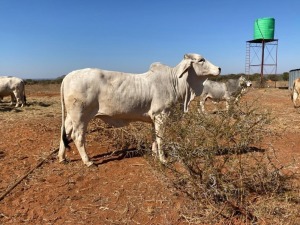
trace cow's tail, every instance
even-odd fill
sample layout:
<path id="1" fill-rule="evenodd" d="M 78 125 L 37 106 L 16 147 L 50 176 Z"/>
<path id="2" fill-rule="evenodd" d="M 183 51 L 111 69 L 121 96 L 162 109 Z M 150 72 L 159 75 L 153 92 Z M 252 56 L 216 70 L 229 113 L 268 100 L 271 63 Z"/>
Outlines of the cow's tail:
<path id="1" fill-rule="evenodd" d="M 66 148 L 70 148 L 69 143 L 71 143 L 71 141 L 67 138 L 65 126 L 65 110 L 64 93 L 64 84 L 62 80 L 61 89 L 61 104 L 62 114 L 62 118 L 61 135 L 61 140 L 62 140 L 64 145 Z"/>

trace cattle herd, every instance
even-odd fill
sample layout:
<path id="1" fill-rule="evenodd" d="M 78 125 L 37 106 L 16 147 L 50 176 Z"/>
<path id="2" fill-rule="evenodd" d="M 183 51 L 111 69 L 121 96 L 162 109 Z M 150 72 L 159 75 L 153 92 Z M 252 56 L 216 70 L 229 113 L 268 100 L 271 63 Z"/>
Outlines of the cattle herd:
<path id="1" fill-rule="evenodd" d="M 142 74 L 135 74 L 103 70 L 101 69 L 85 69 L 73 71 L 64 77 L 61 86 L 61 98 L 62 116 L 61 137 L 58 155 L 59 162 L 65 161 L 65 151 L 71 141 L 73 141 L 81 156 L 83 163 L 88 166 L 94 165 L 87 155 L 85 145 L 85 138 L 88 124 L 95 116 L 101 119 L 105 122 L 116 127 L 124 126 L 133 121 L 141 121 L 153 124 L 154 132 L 154 138 L 152 146 L 153 153 L 158 155 L 159 160 L 163 163 L 166 162 L 165 154 L 161 146 L 163 130 L 163 123 L 168 116 L 172 107 L 176 103 L 181 103 L 183 112 L 187 112 L 190 103 L 196 96 L 200 96 L 200 113 L 205 113 L 204 105 L 207 99 L 211 99 L 215 103 L 221 101 L 226 101 L 227 110 L 231 104 L 236 104 L 241 96 L 245 91 L 247 87 L 251 86 L 251 82 L 246 80 L 242 75 L 239 79 L 230 79 L 225 82 L 219 82 L 208 80 L 209 76 L 218 76 L 221 72 L 221 68 L 214 65 L 200 55 L 196 54 L 187 54 L 174 68 L 160 63 L 153 63 L 150 67 L 148 71 Z M 6 96 L 11 96 L 11 103 L 17 107 L 26 105 L 25 86 L 25 82 L 21 78 L 5 76 L 0 78 L 0 101 Z M 295 107 L 300 91 L 300 79 L 296 79 L 294 83 L 292 97 Z"/>

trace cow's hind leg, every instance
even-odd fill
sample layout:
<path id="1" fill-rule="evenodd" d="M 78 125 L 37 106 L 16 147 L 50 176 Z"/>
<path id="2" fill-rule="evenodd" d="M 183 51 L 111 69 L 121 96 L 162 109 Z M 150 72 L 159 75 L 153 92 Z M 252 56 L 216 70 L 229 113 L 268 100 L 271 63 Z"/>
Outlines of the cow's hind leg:
<path id="1" fill-rule="evenodd" d="M 86 133 L 88 124 L 92 118 L 94 118 L 98 111 L 98 108 L 94 106 L 84 107 L 83 108 L 84 105 L 79 102 L 80 104 L 79 103 L 80 108 L 75 104 L 74 110 L 69 111 L 69 115 L 72 121 L 72 128 L 71 137 L 75 144 L 78 150 L 84 164 L 88 166 L 94 165 L 93 164 L 93 163 L 89 158 L 86 152 L 86 148 L 85 144 L 86 140 Z"/>
<path id="2" fill-rule="evenodd" d="M 65 160 L 65 151 L 69 141 L 71 139 L 73 140 L 76 147 L 80 155 L 82 160 L 85 165 L 89 166 L 93 165 L 93 163 L 89 158 L 86 152 L 85 141 L 88 122 L 90 121 L 94 114 L 91 115 L 87 117 L 83 118 L 82 114 L 77 112 L 76 113 L 76 109 L 75 112 L 72 112 L 67 115 L 65 122 L 65 131 L 63 126 L 62 128 L 62 134 L 58 156 L 60 162 L 66 161 Z"/>
<path id="3" fill-rule="evenodd" d="M 18 88 L 16 88 L 13 92 L 14 95 L 16 100 L 16 104 L 15 107 L 23 106 L 21 99 L 20 92 Z"/>
<path id="4" fill-rule="evenodd" d="M 80 122 L 76 121 L 78 122 L 73 123 L 73 127 L 72 138 L 79 152 L 83 162 L 85 165 L 89 166 L 93 165 L 93 163 L 89 158 L 86 152 L 85 142 L 87 127 L 87 123 Z"/>
<path id="5" fill-rule="evenodd" d="M 62 135 L 61 139 L 60 144 L 58 155 L 59 162 L 64 162 L 66 161 L 65 154 L 66 148 L 69 148 L 69 140 L 71 139 L 71 135 L 73 128 L 72 122 L 68 114 L 65 120 L 63 125 L 62 123 L 61 131 L 61 135 Z"/>

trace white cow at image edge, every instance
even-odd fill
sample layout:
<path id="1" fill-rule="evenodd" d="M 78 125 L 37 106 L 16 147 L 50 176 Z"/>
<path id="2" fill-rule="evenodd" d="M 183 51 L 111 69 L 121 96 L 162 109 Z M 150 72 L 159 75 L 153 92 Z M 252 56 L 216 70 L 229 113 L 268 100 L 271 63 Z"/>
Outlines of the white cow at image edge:
<path id="1" fill-rule="evenodd" d="M 293 83 L 292 91 L 291 96 L 292 102 L 293 100 L 294 108 L 298 108 L 300 106 L 297 106 L 297 99 L 299 98 L 300 94 L 300 78 L 296 78 Z"/>
<path id="2" fill-rule="evenodd" d="M 16 101 L 16 105 L 14 106 L 19 107 L 19 106 L 23 107 L 26 103 L 25 88 L 25 82 L 21 79 L 16 77 L 8 76 L 1 76 L 0 79 L 0 100 L 1 100 L 6 96 L 11 96 L 11 106 L 15 100 Z"/>
<path id="3" fill-rule="evenodd" d="M 153 63 L 148 72 L 141 74 L 134 74 L 96 69 L 92 69 L 88 68 L 71 72 L 63 79 L 61 86 L 62 121 L 60 146 L 58 156 L 60 162 L 66 161 L 65 152 L 70 140 L 73 140 L 80 154 L 84 164 L 88 166 L 93 164 L 86 153 L 85 146 L 85 140 L 87 128 L 89 121 L 95 117 L 102 119 L 103 121 L 116 127 L 124 126 L 133 121 L 142 121 L 154 124 L 155 136 L 155 141 L 153 142 L 152 149 L 158 155 L 161 162 L 166 162 L 165 155 L 161 147 L 161 142 L 163 130 L 163 123 L 171 108 L 177 102 L 183 103 L 183 111 L 187 113 L 189 104 L 194 98 L 202 93 L 203 85 L 203 81 L 210 75 L 218 76 L 222 70 L 208 61 L 198 54 L 186 54 L 181 62 L 176 67 L 171 67 L 158 63 Z"/>

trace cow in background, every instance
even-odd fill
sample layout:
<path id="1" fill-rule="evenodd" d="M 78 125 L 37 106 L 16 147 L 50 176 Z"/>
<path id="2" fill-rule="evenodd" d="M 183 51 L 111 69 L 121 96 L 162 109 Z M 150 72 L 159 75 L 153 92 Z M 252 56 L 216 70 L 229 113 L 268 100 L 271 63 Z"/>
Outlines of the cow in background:
<path id="1" fill-rule="evenodd" d="M 25 88 L 25 84 L 23 80 L 19 78 L 10 76 L 4 76 L 0 77 L 0 100 L 1 100 L 6 96 L 11 96 L 11 104 L 12 106 L 15 101 L 16 103 L 15 107 L 19 107 L 19 106 L 23 107 L 26 103 Z"/>
<path id="2" fill-rule="evenodd" d="M 226 101 L 226 109 L 229 110 L 230 103 L 231 104 L 237 104 L 240 98 L 246 91 L 247 87 L 249 87 L 252 85 L 251 81 L 246 80 L 246 78 L 242 76 L 238 79 L 229 79 L 225 82 L 221 82 L 213 81 L 206 79 L 203 84 L 203 91 L 200 97 L 200 106 L 201 112 L 205 113 L 205 109 L 204 105 L 206 101 L 208 98 L 212 100 L 214 104 L 215 103 L 222 101 Z"/>
<path id="3" fill-rule="evenodd" d="M 65 161 L 65 150 L 71 138 L 73 140 L 81 156 L 83 163 L 88 166 L 94 165 L 86 153 L 85 144 L 86 131 L 89 122 L 92 118 L 97 117 L 109 124 L 117 127 L 124 126 L 133 121 L 140 121 L 154 124 L 155 136 L 155 140 L 152 145 L 152 151 L 157 154 L 161 162 L 166 161 L 161 145 L 163 133 L 163 123 L 175 103 L 182 103 L 184 113 L 188 111 L 188 106 L 195 96 L 199 96 L 202 92 L 203 87 L 201 83 L 210 75 L 219 75 L 221 71 L 220 68 L 212 64 L 203 57 L 197 54 L 186 54 L 181 62 L 177 66 L 172 67 L 159 63 L 153 63 L 148 71 L 142 74 L 134 74 L 96 69 L 85 69 L 74 71 L 65 76 L 62 82 L 61 89 L 62 118 L 61 137 L 60 146 L 58 156 L 60 162 Z"/>
<path id="4" fill-rule="evenodd" d="M 295 108 L 300 107 L 298 106 L 297 105 L 297 99 L 299 98 L 300 90 L 300 78 L 298 78 L 294 80 L 292 89 L 291 98 L 293 102 Z"/>

